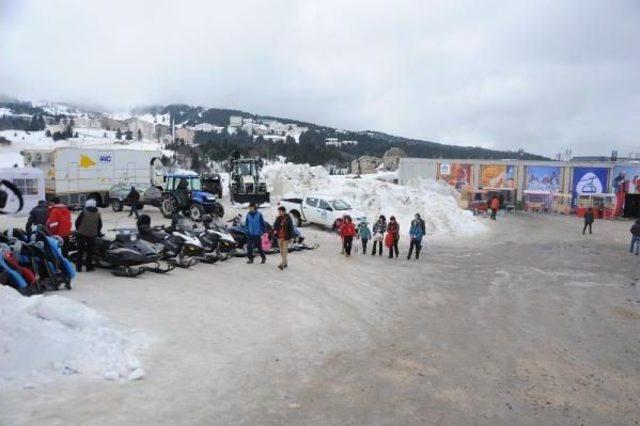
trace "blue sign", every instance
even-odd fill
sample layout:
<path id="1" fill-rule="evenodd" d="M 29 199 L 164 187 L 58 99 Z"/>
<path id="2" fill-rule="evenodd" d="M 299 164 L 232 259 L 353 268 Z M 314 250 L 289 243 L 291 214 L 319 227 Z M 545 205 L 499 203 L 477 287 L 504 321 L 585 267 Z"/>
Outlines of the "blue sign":
<path id="1" fill-rule="evenodd" d="M 113 160 L 112 159 L 111 155 L 100 155 L 99 160 L 100 162 L 105 163 L 109 163 Z"/>
<path id="2" fill-rule="evenodd" d="M 587 167 L 575 167 L 573 170 L 573 177 L 572 188 L 574 200 L 579 195 L 587 195 L 607 193 L 608 191 L 608 179 L 609 169 L 605 168 Z"/>

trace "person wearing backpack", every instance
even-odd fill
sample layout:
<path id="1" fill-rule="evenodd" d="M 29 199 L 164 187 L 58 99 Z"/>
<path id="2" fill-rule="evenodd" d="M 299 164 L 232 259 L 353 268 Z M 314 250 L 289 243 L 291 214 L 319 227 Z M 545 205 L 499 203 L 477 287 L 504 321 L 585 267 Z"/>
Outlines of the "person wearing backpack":
<path id="1" fill-rule="evenodd" d="M 634 245 L 635 247 L 635 255 L 639 255 L 640 251 L 640 219 L 637 219 L 634 224 L 631 228 L 630 231 L 632 235 L 630 248 L 630 252 L 633 253 L 634 249 Z"/>

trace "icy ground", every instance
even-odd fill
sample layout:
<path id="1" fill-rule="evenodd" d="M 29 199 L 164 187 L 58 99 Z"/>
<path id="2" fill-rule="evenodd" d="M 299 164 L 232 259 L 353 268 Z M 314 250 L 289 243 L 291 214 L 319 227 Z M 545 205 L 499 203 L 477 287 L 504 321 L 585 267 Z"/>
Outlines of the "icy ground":
<path id="1" fill-rule="evenodd" d="M 458 207 L 457 201 L 459 194 L 448 185 L 433 180 L 419 179 L 406 186 L 392 183 L 397 173 L 392 172 L 363 175 L 359 178 L 352 175 L 342 176 L 329 175 L 324 168 L 290 163 L 273 163 L 264 167 L 263 175 L 276 199 L 296 196 L 301 197 L 315 193 L 341 198 L 366 213 L 371 225 L 381 213 L 388 218 L 393 214 L 407 232 L 410 223 L 417 212 L 425 221 L 429 237 L 471 236 L 487 232 L 487 227 L 469 212 Z"/>
<path id="2" fill-rule="evenodd" d="M 26 298 L 10 287 L 0 286 L 0 388 L 13 389 L 17 387 L 36 387 L 59 379 L 63 376 L 79 375 L 91 378 L 104 378 L 110 380 L 134 380 L 143 378 L 144 372 L 137 358 L 132 354 L 134 346 L 131 340 L 119 331 L 111 327 L 106 318 L 87 306 L 61 295 L 37 296 Z"/>
<path id="3" fill-rule="evenodd" d="M 348 259 L 340 255 L 337 235 L 309 225 L 301 228 L 311 244 L 320 243 L 319 250 L 290 254 L 289 268 L 282 273 L 276 269 L 277 257 L 269 256 L 266 265 L 247 265 L 242 259 L 159 275 L 147 273 L 136 279 L 115 278 L 106 271 L 80 275 L 72 291 L 58 293 L 109 318 L 113 330 L 140 330 L 155 340 L 145 349 L 134 352 L 146 372 L 144 380 L 112 382 L 80 375 L 60 376 L 49 384 L 0 390 L 0 425 L 118 425 L 141 424 L 168 425 L 236 424 L 497 425 L 632 425 L 640 420 L 640 376 L 638 367 L 640 314 L 640 265 L 637 257 L 627 253 L 630 222 L 597 220 L 593 236 L 582 236 L 579 218 L 521 214 L 498 217 L 497 223 L 481 219 L 491 231 L 477 236 L 435 241 L 428 239 L 420 261 L 406 260 L 407 238 L 402 234 L 400 260 L 358 253 Z M 126 214 L 103 210 L 106 229 L 134 225 Z M 156 209 L 145 209 L 157 224 L 162 221 Z M 3 226 L 18 220 L 1 218 Z M 226 220 L 236 213 L 229 207 Z"/>

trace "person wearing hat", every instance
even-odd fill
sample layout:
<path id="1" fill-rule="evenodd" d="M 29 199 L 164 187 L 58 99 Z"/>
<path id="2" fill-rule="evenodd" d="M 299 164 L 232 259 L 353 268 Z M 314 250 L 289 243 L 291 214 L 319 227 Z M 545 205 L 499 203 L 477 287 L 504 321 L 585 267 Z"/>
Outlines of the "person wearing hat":
<path id="1" fill-rule="evenodd" d="M 101 216 L 96 206 L 96 201 L 93 199 L 87 199 L 83 210 L 75 221 L 77 247 L 78 249 L 76 261 L 76 268 L 78 272 L 82 272 L 82 267 L 85 266 L 88 273 L 94 269 L 93 262 L 93 254 L 95 246 L 95 239 L 101 234 L 102 224 Z"/>
<path id="2" fill-rule="evenodd" d="M 140 195 L 138 191 L 136 190 L 135 186 L 131 186 L 130 192 L 128 193 L 127 198 L 130 204 L 131 208 L 129 213 L 129 217 L 130 217 L 135 214 L 136 220 L 139 216 L 138 207 L 140 199 Z"/>
<path id="3" fill-rule="evenodd" d="M 246 216 L 245 221 L 245 225 L 248 234 L 247 249 L 248 259 L 247 264 L 253 264 L 254 250 L 256 248 L 261 258 L 261 264 L 266 263 L 266 257 L 262 247 L 262 236 L 265 232 L 266 228 L 262 214 L 257 210 L 257 206 L 255 203 L 251 203 L 249 207 L 249 212 Z"/>
<path id="4" fill-rule="evenodd" d="M 371 231 L 366 220 L 363 220 L 358 224 L 357 229 L 358 238 L 360 238 L 362 246 L 362 254 L 366 254 L 368 241 L 371 239 Z"/>
<path id="5" fill-rule="evenodd" d="M 289 242 L 294 233 L 293 223 L 291 217 L 286 212 L 286 208 L 281 205 L 278 209 L 278 216 L 275 221 L 273 227 L 277 236 L 279 249 L 281 257 L 281 262 L 278 266 L 278 269 L 283 270 L 288 267 L 287 256 Z"/>

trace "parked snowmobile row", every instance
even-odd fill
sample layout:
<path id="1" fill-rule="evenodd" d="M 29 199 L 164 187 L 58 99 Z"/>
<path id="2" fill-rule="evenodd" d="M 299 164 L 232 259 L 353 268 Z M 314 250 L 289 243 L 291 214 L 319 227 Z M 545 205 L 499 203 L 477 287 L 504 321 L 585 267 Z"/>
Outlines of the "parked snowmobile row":
<path id="1" fill-rule="evenodd" d="M 108 269 L 116 276 L 135 277 L 147 272 L 167 273 L 177 268 L 189 268 L 199 263 L 214 263 L 234 257 L 246 257 L 247 230 L 243 226 L 227 227 L 217 219 L 205 214 L 201 223 L 180 215 L 175 215 L 170 226 L 152 226 L 149 215 L 141 215 L 136 222 L 136 228 L 123 228 L 109 230 L 116 235 L 112 238 L 97 236 L 93 255 L 95 266 Z M 9 285 L 27 296 L 63 288 L 70 289 L 76 272 L 73 262 L 77 253 L 75 235 L 71 236 L 68 243 L 68 258 L 62 255 L 62 239 L 49 235 L 45 229 L 39 226 L 32 233 L 16 228 L 10 228 L 0 234 L 0 284 Z M 263 238 L 263 248 L 266 253 L 278 253 L 276 236 L 269 224 Z M 304 239 L 296 228 L 296 238 L 291 241 L 289 251 L 296 251 L 317 248 L 305 245 Z"/>
<path id="2" fill-rule="evenodd" d="M 69 260 L 62 255 L 61 248 L 62 242 L 59 238 L 48 235 L 43 230 L 37 230 L 30 234 L 21 229 L 11 228 L 0 234 L 0 283 L 11 286 L 24 295 L 28 296 L 41 293 L 45 291 L 58 290 L 63 286 L 67 289 L 71 289 L 71 283 L 76 275 L 75 269 Z"/>

